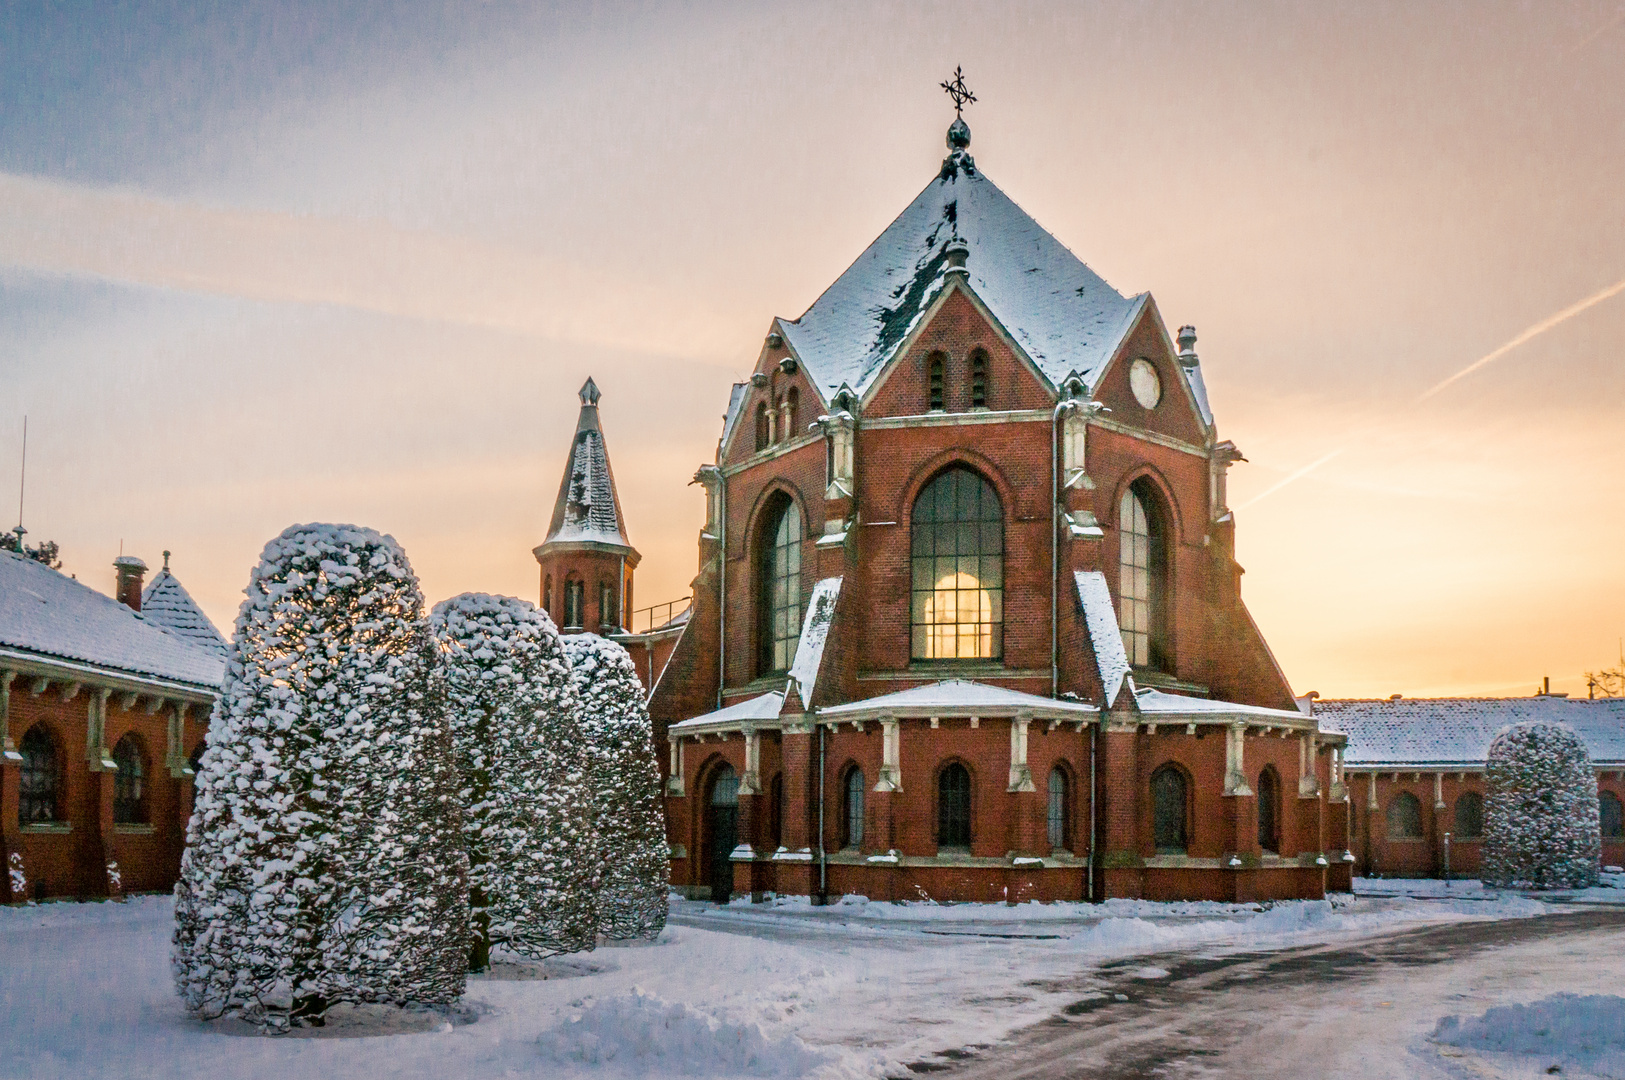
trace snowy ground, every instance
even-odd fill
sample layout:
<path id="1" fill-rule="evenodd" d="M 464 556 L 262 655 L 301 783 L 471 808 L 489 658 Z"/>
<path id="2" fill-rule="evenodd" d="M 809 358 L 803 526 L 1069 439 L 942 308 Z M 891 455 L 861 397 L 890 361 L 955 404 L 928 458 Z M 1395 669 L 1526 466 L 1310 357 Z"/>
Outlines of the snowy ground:
<path id="1" fill-rule="evenodd" d="M 187 1017 L 173 993 L 167 964 L 171 906 L 167 898 L 138 898 L 124 904 L 57 904 L 0 910 L 0 1076 L 241 1077 L 503 1077 L 740 1076 L 840 1078 L 899 1075 L 903 1065 L 963 1046 L 991 1044 L 1078 1001 L 1078 979 L 1102 964 L 1147 955 L 1134 977 L 1154 981 L 1168 974 L 1150 955 L 1171 950 L 1250 951 L 1317 942 L 1349 941 L 1412 925 L 1530 917 L 1550 910 L 1538 901 L 1480 895 L 1475 898 L 1363 898 L 1273 906 L 1115 902 L 1107 906 L 889 905 L 854 901 L 822 909 L 789 902 L 719 908 L 677 901 L 669 928 L 657 944 L 601 948 L 594 953 L 537 964 L 507 963 L 471 983 L 463 1007 L 452 1015 L 351 1011 L 312 1037 L 263 1038 L 230 1023 L 202 1024 Z"/>

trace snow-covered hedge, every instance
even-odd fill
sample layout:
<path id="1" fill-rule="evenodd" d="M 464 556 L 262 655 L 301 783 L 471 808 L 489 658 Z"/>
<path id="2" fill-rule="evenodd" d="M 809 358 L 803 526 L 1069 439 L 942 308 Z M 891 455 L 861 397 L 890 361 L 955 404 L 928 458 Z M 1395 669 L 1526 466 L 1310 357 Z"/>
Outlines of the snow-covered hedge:
<path id="1" fill-rule="evenodd" d="M 416 578 L 404 552 L 392 538 L 353 525 L 292 526 L 266 545 L 238 615 L 223 690 L 213 714 L 176 890 L 173 967 L 182 999 L 201 1017 L 235 1014 L 271 1029 L 316 1022 L 334 1002 L 450 1004 L 464 989 L 467 952 L 467 869 L 451 742 L 436 684 L 434 654 Z"/>
<path id="2" fill-rule="evenodd" d="M 599 932 L 612 939 L 656 938 L 664 927 L 668 906 L 668 852 L 658 765 L 653 748 L 652 731 L 643 689 L 630 656 L 622 646 L 591 633 L 570 636 L 564 640 L 577 688 L 584 742 L 589 747 L 597 829 L 605 875 L 599 898 Z"/>
<path id="3" fill-rule="evenodd" d="M 533 957 L 594 947 L 599 863 L 592 827 L 592 798 L 587 775 L 586 738 L 580 727 L 570 667 L 557 630 L 546 613 L 517 598 L 469 593 L 436 604 L 430 621 L 439 651 L 465 815 L 465 832 L 471 863 L 472 971 L 488 967 L 490 946 L 497 943 Z"/>
<path id="4" fill-rule="evenodd" d="M 1499 732 L 1488 751 L 1482 877 L 1487 885 L 1530 888 L 1581 888 L 1595 885 L 1599 877 L 1600 833 L 1596 777 L 1587 749 L 1574 730 L 1557 723 L 1538 721 L 1516 724 Z"/>

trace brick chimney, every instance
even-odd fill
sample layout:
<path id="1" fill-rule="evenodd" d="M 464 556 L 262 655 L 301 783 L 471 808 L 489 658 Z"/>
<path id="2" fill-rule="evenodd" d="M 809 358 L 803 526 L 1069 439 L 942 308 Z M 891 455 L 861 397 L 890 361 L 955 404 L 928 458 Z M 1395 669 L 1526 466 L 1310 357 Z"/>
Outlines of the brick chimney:
<path id="1" fill-rule="evenodd" d="M 141 611 L 144 576 L 148 568 L 141 558 L 128 555 L 120 555 L 114 562 L 117 578 L 115 598 L 136 612 Z"/>

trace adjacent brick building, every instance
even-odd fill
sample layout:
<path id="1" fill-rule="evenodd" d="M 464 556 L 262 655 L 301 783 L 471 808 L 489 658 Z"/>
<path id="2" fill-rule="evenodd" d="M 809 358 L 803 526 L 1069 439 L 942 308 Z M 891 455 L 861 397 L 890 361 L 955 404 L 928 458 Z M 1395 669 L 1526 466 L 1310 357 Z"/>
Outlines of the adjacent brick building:
<path id="1" fill-rule="evenodd" d="M 1326 700 L 1313 703 L 1321 726 L 1347 736 L 1346 778 L 1351 799 L 1351 840 L 1358 874 L 1381 877 L 1477 876 L 1484 823 L 1485 770 L 1489 746 L 1501 729 L 1513 723 L 1538 720 L 1566 724 L 1584 740 L 1597 772 L 1603 865 L 1625 865 L 1625 700 L 1575 700 L 1544 694 L 1521 699 L 1440 699 Z"/>
<path id="2" fill-rule="evenodd" d="M 734 386 L 715 460 L 696 474 L 709 493 L 692 609 L 652 685 L 651 710 L 666 762 L 672 884 L 693 896 L 863 893 L 875 898 L 961 900 L 1315 897 L 1350 884 L 1346 796 L 1339 765 L 1344 739 L 1303 712 L 1241 599 L 1225 476 L 1239 452 L 1217 436 L 1190 327 L 1171 337 L 1150 295 L 1122 296 L 1003 195 L 970 157 L 968 127 L 956 120 L 939 174 L 799 320 L 773 320 L 749 380 Z"/>
<path id="3" fill-rule="evenodd" d="M 115 600 L 30 557 L 0 549 L 0 854 L 8 871 L 0 882 L 0 901 L 9 902 L 58 896 L 107 896 L 129 891 L 168 890 L 176 879 L 192 797 L 192 776 L 225 669 L 226 644 L 167 567 L 144 589 L 145 564 L 128 555 L 117 560 Z"/>

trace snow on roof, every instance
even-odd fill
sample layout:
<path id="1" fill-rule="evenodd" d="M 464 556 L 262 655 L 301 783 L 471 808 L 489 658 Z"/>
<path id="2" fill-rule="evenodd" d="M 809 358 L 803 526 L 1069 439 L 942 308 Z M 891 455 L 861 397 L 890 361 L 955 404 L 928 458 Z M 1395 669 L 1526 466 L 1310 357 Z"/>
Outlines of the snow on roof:
<path id="1" fill-rule="evenodd" d="M 1295 710 L 1281 710 L 1211 699 L 1197 698 L 1168 693 L 1151 688 L 1135 690 L 1135 702 L 1141 713 L 1151 716 L 1161 715 L 1181 715 L 1218 714 L 1233 716 L 1289 720 L 1302 724 L 1308 717 Z"/>
<path id="2" fill-rule="evenodd" d="M 785 695 L 783 691 L 772 691 L 715 711 L 685 720 L 671 726 L 669 730 L 678 730 L 751 720 L 768 720 L 777 719 L 781 711 Z"/>
<path id="3" fill-rule="evenodd" d="M 1107 705 L 1112 706 L 1125 680 L 1132 686 L 1132 678 L 1109 587 L 1103 573 L 1096 571 L 1075 571 L 1075 580 Z"/>
<path id="4" fill-rule="evenodd" d="M 726 446 L 737 423 L 748 388 L 749 384 L 744 382 L 735 382 L 732 387 L 728 408 L 724 416 L 724 426 L 719 445 Z"/>
<path id="5" fill-rule="evenodd" d="M 798 320 L 776 323 L 827 403 L 844 382 L 863 396 L 945 286 L 948 244 L 957 238 L 968 245 L 967 284 L 1054 387 L 1075 371 L 1092 390 L 1147 298 L 1120 295 L 975 168 L 967 154 L 955 153 L 944 164 L 943 170 Z"/>
<path id="6" fill-rule="evenodd" d="M 797 686 L 804 706 L 810 704 L 826 641 L 831 627 L 842 582 L 841 576 L 818 580 L 809 596 L 803 626 L 789 674 L 793 684 Z"/>
<path id="7" fill-rule="evenodd" d="M 1075 701 L 1043 697 L 986 683 L 959 679 L 952 679 L 819 710 L 820 717 L 840 717 L 873 714 L 901 716 L 963 715 L 988 716 L 1025 712 L 1047 715 L 1092 716 L 1099 712 L 1094 706 Z"/>
<path id="8" fill-rule="evenodd" d="M 1342 732 L 1349 737 L 1344 763 L 1350 768 L 1369 767 L 1446 765 L 1483 766 L 1491 741 L 1503 727 L 1524 721 L 1541 720 L 1564 723 L 1581 736 L 1596 764 L 1625 764 L 1625 699 L 1584 700 L 1551 697 L 1505 698 L 1460 698 L 1377 700 L 1323 700 L 1315 702 L 1314 713 L 1323 729 Z"/>
<path id="9" fill-rule="evenodd" d="M 147 620 L 224 660 L 229 652 L 229 646 L 217 629 L 170 571 L 166 565 L 146 588 L 142 596 L 142 614 Z"/>
<path id="10" fill-rule="evenodd" d="M 582 403 L 568 464 L 563 476 L 545 543 L 564 542 L 594 542 L 629 548 L 605 442 L 599 423 L 597 405 L 599 394 L 590 377 L 580 393 Z"/>
<path id="11" fill-rule="evenodd" d="M 0 550 L 0 646 L 48 657 L 79 661 L 132 674 L 152 676 L 214 690 L 221 686 L 225 668 L 224 656 L 197 645 L 191 638 L 163 628 L 159 622 L 140 616 L 125 605 L 34 560 Z"/>
<path id="12" fill-rule="evenodd" d="M 1214 419 L 1200 367 L 1196 365 L 1186 366 L 1181 363 L 1180 367 L 1191 390 L 1192 395 L 1196 402 L 1202 418 L 1207 427 L 1211 428 L 1214 423 Z"/>

